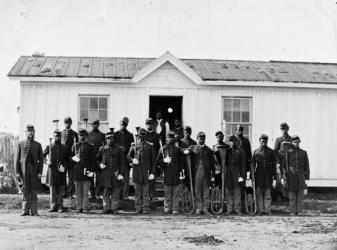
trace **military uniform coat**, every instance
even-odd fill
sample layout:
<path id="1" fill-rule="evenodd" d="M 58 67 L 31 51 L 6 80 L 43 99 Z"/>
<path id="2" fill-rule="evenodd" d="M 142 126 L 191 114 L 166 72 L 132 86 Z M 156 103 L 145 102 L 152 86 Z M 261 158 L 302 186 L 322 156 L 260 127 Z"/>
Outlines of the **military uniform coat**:
<path id="1" fill-rule="evenodd" d="M 76 146 L 76 151 L 79 156 L 80 160 L 80 162 L 75 162 L 74 165 L 74 180 L 77 181 L 86 181 L 90 179 L 87 175 L 84 174 L 84 169 L 86 169 L 86 171 L 94 171 L 95 165 L 95 160 L 94 147 L 89 142 L 88 144 L 87 140 L 84 142 L 79 142 L 75 145 L 74 146 L 72 150 L 72 155 L 75 155 L 75 148 Z"/>
<path id="2" fill-rule="evenodd" d="M 148 141 L 145 141 L 138 143 L 137 148 L 136 150 L 133 146 L 130 150 L 128 157 L 128 158 L 131 162 L 133 158 L 137 158 L 139 162 L 139 164 L 137 165 L 133 165 L 133 182 L 134 182 L 138 184 L 148 184 L 149 182 L 148 178 L 149 178 L 150 173 L 151 174 L 155 175 L 156 165 L 156 155 L 152 143 L 146 142 Z"/>
<path id="3" fill-rule="evenodd" d="M 273 177 L 276 178 L 276 169 L 275 154 L 273 150 L 268 147 L 259 147 L 259 148 L 255 150 L 253 156 L 252 161 L 253 169 L 255 170 L 254 175 L 255 173 L 255 186 L 261 188 L 270 188 L 272 185 Z"/>
<path id="4" fill-rule="evenodd" d="M 291 192 L 296 192 L 303 191 L 305 188 L 305 180 L 309 180 L 310 176 L 309 162 L 307 152 L 299 148 L 291 147 L 288 151 L 288 168 L 289 170 L 287 172 L 285 158 L 283 158 L 282 167 L 284 170 L 286 174 L 288 185 L 288 190 Z"/>
<path id="5" fill-rule="evenodd" d="M 151 142 L 153 145 L 156 156 L 157 155 L 159 151 L 160 146 L 159 142 L 160 138 L 159 134 L 154 131 L 148 131 L 148 134 L 146 136 L 146 141 Z M 163 144 L 162 146 L 164 146 Z"/>
<path id="6" fill-rule="evenodd" d="M 204 145 L 204 146 L 197 145 L 193 145 L 189 147 L 189 152 L 190 150 L 193 161 L 192 170 L 193 180 L 195 179 L 195 175 L 199 165 L 200 161 L 202 161 L 204 167 L 204 171 L 206 183 L 208 185 L 210 185 L 211 181 L 211 177 L 215 174 L 215 162 L 213 152 L 208 146 Z"/>
<path id="7" fill-rule="evenodd" d="M 276 158 L 276 162 L 280 164 L 282 163 L 283 157 L 285 153 L 283 150 L 282 144 L 286 142 L 290 144 L 291 144 L 291 136 L 287 134 L 287 135 L 280 137 L 279 137 L 276 139 L 274 149 Z"/>
<path id="8" fill-rule="evenodd" d="M 97 155 L 100 148 L 100 147 L 104 146 L 105 142 L 105 135 L 101 132 L 98 130 L 94 131 L 91 131 L 88 135 L 87 139 L 89 143 L 93 145 L 94 155 L 95 156 Z M 95 162 L 95 169 L 94 167 L 93 171 L 100 171 L 99 165 L 98 162 Z"/>
<path id="9" fill-rule="evenodd" d="M 250 143 L 248 139 L 246 137 L 242 136 L 239 136 L 237 137 L 240 143 L 239 142 L 239 147 L 240 147 L 244 150 L 245 154 L 246 162 L 246 169 L 248 172 L 249 168 L 249 164 L 251 160 L 252 156 L 252 152 Z"/>
<path id="10" fill-rule="evenodd" d="M 65 186 L 66 184 L 66 171 L 68 167 L 69 163 L 69 159 L 70 157 L 69 152 L 66 146 L 60 143 L 52 143 L 51 146 L 51 152 L 50 165 L 48 165 L 47 178 L 47 183 L 51 186 Z M 49 153 L 49 144 L 44 151 L 44 156 L 46 157 Z M 61 164 L 65 169 L 65 170 L 62 174 L 58 169 L 58 168 Z"/>
<path id="11" fill-rule="evenodd" d="M 160 164 L 163 168 L 164 174 L 164 185 L 172 185 L 170 186 L 178 185 L 180 182 L 180 178 L 179 180 L 181 169 L 182 171 L 182 154 L 181 149 L 175 146 L 175 145 L 168 144 L 163 147 L 164 156 L 160 151 L 160 158 L 159 156 Z M 162 162 L 165 157 L 171 157 L 171 162 L 170 164 Z"/>
<path id="12" fill-rule="evenodd" d="M 33 140 L 29 142 L 28 140 L 24 140 L 19 142 L 16 155 L 15 162 L 15 168 L 16 174 L 19 174 L 25 183 L 25 178 L 26 162 L 27 156 L 29 152 L 30 151 L 33 161 L 33 171 L 36 175 L 35 178 L 32 183 L 33 187 L 31 188 L 36 188 L 40 185 L 40 181 L 38 177 L 38 174 L 42 175 L 43 167 L 44 160 L 43 157 L 42 147 L 40 143 Z"/>
<path id="13" fill-rule="evenodd" d="M 74 138 L 77 143 L 78 141 L 78 135 L 74 130 L 70 129 L 65 129 L 61 131 L 61 143 L 66 146 L 69 152 L 71 152 L 71 150 L 74 144 Z"/>
<path id="14" fill-rule="evenodd" d="M 127 130 L 118 130 L 114 135 L 114 141 L 117 146 L 121 148 L 122 152 L 126 155 L 127 155 L 130 149 L 131 145 L 134 141 L 134 137 L 132 133 L 131 133 Z"/>
<path id="15" fill-rule="evenodd" d="M 228 151 L 226 163 L 226 164 L 225 187 L 230 189 L 238 187 L 239 185 L 238 181 L 239 177 L 241 177 L 245 180 L 246 166 L 246 160 L 245 151 L 241 148 L 230 148 Z"/>
<path id="16" fill-rule="evenodd" d="M 125 166 L 125 157 L 123 153 L 121 148 L 114 144 L 115 145 L 110 146 L 106 145 L 103 147 L 101 147 L 96 157 L 97 161 L 101 163 L 107 166 L 105 167 L 107 168 L 101 169 L 101 171 L 99 181 L 100 181 L 99 185 L 105 187 L 117 187 L 121 185 L 121 182 L 117 180 L 118 175 L 122 174 L 123 170 Z"/>

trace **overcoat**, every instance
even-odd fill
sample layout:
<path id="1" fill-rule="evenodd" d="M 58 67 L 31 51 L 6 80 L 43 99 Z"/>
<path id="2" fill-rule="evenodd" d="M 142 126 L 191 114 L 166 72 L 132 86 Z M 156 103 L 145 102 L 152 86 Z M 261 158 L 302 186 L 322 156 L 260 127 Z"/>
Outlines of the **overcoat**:
<path id="1" fill-rule="evenodd" d="M 93 145 L 87 142 L 87 140 L 83 142 L 78 142 L 77 144 L 73 146 L 72 153 L 72 155 L 75 155 L 75 149 L 80 158 L 80 162 L 75 162 L 74 165 L 74 180 L 77 181 L 85 181 L 89 180 L 89 176 L 85 175 L 84 170 L 93 172 L 95 168 L 95 158 L 94 149 Z"/>
<path id="2" fill-rule="evenodd" d="M 229 189 L 231 189 L 239 187 L 238 179 L 241 177 L 245 180 L 246 166 L 246 159 L 245 152 L 242 148 L 238 147 L 234 148 L 231 148 L 228 150 L 226 164 L 225 187 Z"/>

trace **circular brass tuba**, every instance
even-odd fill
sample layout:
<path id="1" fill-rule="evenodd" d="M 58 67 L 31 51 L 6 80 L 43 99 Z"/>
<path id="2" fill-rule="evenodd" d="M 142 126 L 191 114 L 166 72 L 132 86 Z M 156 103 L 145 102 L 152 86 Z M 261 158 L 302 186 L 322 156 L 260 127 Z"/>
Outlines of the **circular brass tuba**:
<path id="1" fill-rule="evenodd" d="M 185 173 L 183 169 L 181 173 L 180 184 L 180 201 L 181 209 L 184 214 L 193 214 L 195 210 L 195 205 L 193 187 L 193 181 L 191 167 L 191 162 L 190 155 L 187 155 L 186 158 L 187 162 L 187 166 L 189 178 L 189 189 L 183 182 L 184 177 L 185 179 Z"/>

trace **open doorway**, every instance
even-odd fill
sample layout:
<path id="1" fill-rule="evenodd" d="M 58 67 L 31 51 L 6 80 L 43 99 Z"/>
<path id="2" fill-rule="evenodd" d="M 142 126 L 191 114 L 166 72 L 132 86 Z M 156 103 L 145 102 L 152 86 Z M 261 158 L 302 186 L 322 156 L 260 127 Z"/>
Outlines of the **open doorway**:
<path id="1" fill-rule="evenodd" d="M 149 114 L 151 118 L 155 119 L 155 113 L 158 109 L 159 110 L 163 113 L 163 117 L 169 124 L 171 129 L 172 128 L 174 127 L 174 119 L 178 118 L 181 122 L 182 120 L 182 101 L 183 97 L 181 96 L 150 96 L 150 102 L 149 108 L 150 106 Z"/>

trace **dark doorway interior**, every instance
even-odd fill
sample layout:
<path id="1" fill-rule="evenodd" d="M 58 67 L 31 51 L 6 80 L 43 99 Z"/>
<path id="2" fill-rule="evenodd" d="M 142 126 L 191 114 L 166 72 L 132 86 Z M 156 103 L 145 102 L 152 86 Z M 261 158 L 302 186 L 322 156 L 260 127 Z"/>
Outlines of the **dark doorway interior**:
<path id="1" fill-rule="evenodd" d="M 155 119 L 155 113 L 158 109 L 162 112 L 164 120 L 165 119 L 169 124 L 171 129 L 172 128 L 174 127 L 174 119 L 178 118 L 181 122 L 182 120 L 182 96 L 150 96 L 150 108 L 149 113 L 151 118 Z"/>

